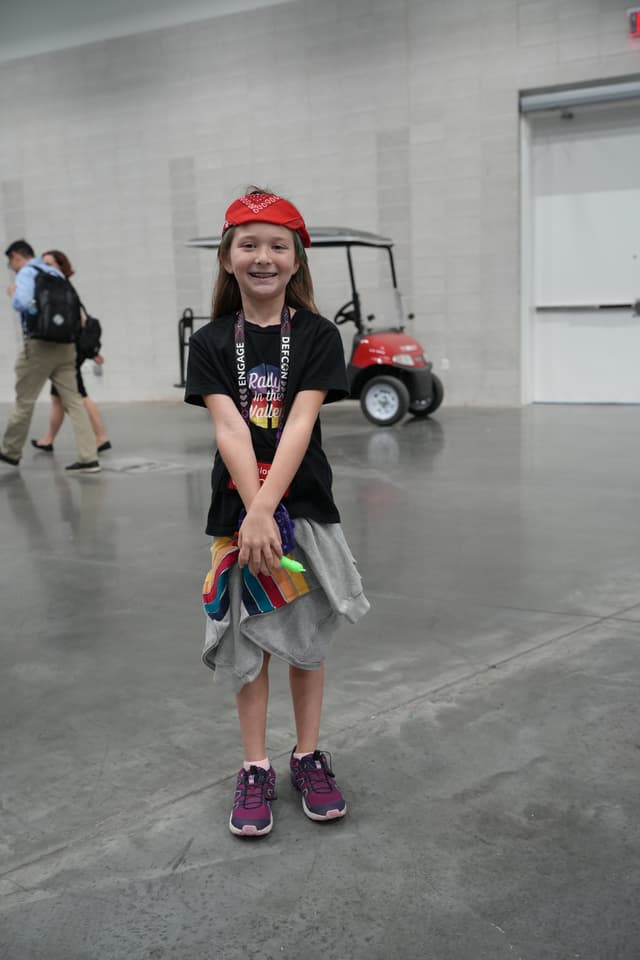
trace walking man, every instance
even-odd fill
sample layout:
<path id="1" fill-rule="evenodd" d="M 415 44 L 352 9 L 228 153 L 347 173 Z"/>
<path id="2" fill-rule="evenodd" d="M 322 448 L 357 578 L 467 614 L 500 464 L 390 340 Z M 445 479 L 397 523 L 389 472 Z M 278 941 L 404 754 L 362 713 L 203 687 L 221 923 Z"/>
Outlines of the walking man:
<path id="1" fill-rule="evenodd" d="M 76 382 L 76 342 L 57 342 L 30 334 L 33 324 L 29 322 L 39 313 L 36 299 L 36 283 L 40 271 L 64 279 L 60 271 L 36 257 L 31 246 L 23 240 L 16 240 L 5 251 L 9 268 L 15 272 L 17 280 L 6 289 L 14 308 L 20 313 L 25 344 L 16 361 L 16 399 L 0 447 L 0 462 L 17 467 L 28 435 L 36 400 L 44 384 L 50 379 L 57 389 L 64 409 L 71 421 L 75 435 L 79 459 L 65 468 L 71 473 L 95 473 L 100 471 L 94 434 Z M 63 318 L 54 317 L 55 323 Z"/>

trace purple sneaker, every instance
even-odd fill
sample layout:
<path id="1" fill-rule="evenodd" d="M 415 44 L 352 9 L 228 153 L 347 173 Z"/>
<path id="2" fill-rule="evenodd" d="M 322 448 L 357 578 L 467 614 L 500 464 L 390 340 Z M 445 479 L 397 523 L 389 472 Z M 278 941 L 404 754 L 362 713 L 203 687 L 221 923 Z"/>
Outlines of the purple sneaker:
<path id="1" fill-rule="evenodd" d="M 249 770 L 242 769 L 238 772 L 234 802 L 229 822 L 229 830 L 236 836 L 264 836 L 272 830 L 273 822 L 270 803 L 276 798 L 276 773 L 272 766 L 268 771 L 252 765 Z"/>
<path id="2" fill-rule="evenodd" d="M 326 754 L 317 750 L 298 759 L 293 756 L 294 748 L 290 760 L 291 779 L 294 786 L 301 792 L 303 811 L 313 821 L 326 821 L 343 817 L 347 811 L 346 803 L 337 785 Z"/>

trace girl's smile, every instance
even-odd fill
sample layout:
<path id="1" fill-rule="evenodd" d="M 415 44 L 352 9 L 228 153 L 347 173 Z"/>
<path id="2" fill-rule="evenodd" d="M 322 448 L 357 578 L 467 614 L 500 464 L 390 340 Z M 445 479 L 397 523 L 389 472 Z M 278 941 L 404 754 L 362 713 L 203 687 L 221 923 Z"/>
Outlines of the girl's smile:
<path id="1" fill-rule="evenodd" d="M 276 272 L 265 273 L 265 272 L 250 271 L 249 275 L 253 278 L 260 281 L 267 281 L 273 279 L 278 276 Z"/>

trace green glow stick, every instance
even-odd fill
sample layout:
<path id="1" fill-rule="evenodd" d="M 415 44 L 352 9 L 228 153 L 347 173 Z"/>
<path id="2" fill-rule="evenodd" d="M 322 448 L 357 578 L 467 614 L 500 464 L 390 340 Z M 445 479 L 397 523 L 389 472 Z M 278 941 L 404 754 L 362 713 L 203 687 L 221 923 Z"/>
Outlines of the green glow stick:
<path id="1" fill-rule="evenodd" d="M 294 573 L 302 573 L 306 571 L 302 563 L 286 556 L 282 556 L 280 559 L 280 565 L 287 570 Z"/>

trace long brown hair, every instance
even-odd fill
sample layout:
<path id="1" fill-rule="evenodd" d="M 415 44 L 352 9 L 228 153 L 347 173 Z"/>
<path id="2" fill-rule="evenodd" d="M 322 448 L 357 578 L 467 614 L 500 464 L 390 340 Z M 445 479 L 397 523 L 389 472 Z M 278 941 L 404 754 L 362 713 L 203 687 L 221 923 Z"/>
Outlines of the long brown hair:
<path id="1" fill-rule="evenodd" d="M 45 251 L 42 255 L 42 257 L 48 255 L 53 258 L 57 266 L 66 278 L 69 279 L 75 272 L 69 259 L 62 251 L 53 249 Z"/>
<path id="2" fill-rule="evenodd" d="M 235 231 L 235 227 L 230 227 L 222 237 L 218 251 L 218 271 L 214 287 L 212 301 L 212 320 L 224 315 L 233 314 L 240 310 L 242 305 L 240 290 L 236 278 L 225 270 L 222 261 L 229 251 Z M 294 232 L 295 252 L 299 267 L 288 283 L 285 292 L 285 304 L 295 309 L 306 309 L 315 313 L 319 312 L 314 300 L 313 284 L 306 253 L 299 235 Z M 268 193 L 268 190 L 254 186 L 247 190 L 247 194 L 260 193 Z"/>

